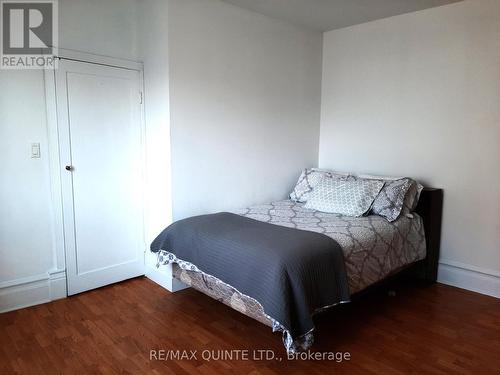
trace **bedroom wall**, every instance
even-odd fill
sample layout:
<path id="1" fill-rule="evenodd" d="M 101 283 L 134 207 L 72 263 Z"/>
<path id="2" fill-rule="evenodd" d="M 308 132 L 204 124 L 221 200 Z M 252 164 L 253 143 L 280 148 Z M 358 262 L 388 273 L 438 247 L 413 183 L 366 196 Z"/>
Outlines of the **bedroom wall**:
<path id="1" fill-rule="evenodd" d="M 138 34 L 139 50 L 144 66 L 145 104 L 145 118 L 147 129 L 146 135 L 147 149 L 147 184 L 148 190 L 146 196 L 148 210 L 147 215 L 148 220 L 146 240 L 149 244 L 172 220 L 171 203 L 172 198 L 171 191 L 170 131 L 169 75 L 168 38 L 168 11 L 167 2 L 163 0 L 140 0 L 138 8 Z M 159 39 L 163 41 L 160 46 L 158 42 Z"/>
<path id="2" fill-rule="evenodd" d="M 394 17 L 326 33 L 324 37 L 322 106 L 319 166 L 349 171 L 414 176 L 428 186 L 444 188 L 445 194 L 440 279 L 444 282 L 490 294 L 500 296 L 500 176 L 497 172 L 500 159 L 500 2 L 496 0 L 474 0 Z"/>
<path id="3" fill-rule="evenodd" d="M 318 157 L 322 34 L 305 30 L 217 0 L 170 0 L 169 5 L 170 96 L 171 112 L 173 214 L 175 220 L 191 215 L 223 210 L 285 198 L 303 167 L 316 165 Z"/>
<path id="4" fill-rule="evenodd" d="M 138 31 L 138 21 L 137 0 L 59 0 L 59 47 L 119 58 L 134 60 L 139 60 Z"/>
<path id="5" fill-rule="evenodd" d="M 0 312 L 57 298 L 65 294 L 64 272 L 56 262 L 48 153 L 47 124 L 44 77 L 42 71 L 12 71 L 0 70 L 0 176 L 0 200 L 1 204 L 0 227 Z M 59 15 L 60 47 L 130 59 L 138 59 L 137 44 L 137 17 L 135 0 L 59 0 Z M 39 142 L 41 146 L 41 159 L 30 159 L 30 146 L 31 142 Z"/>
<path id="6" fill-rule="evenodd" d="M 0 286 L 9 281 L 40 274 L 47 271 L 53 267 L 52 254 L 52 244 L 50 179 L 47 155 L 46 112 L 45 108 L 43 74 L 38 71 L 10 71 L 0 70 L 0 182 L 0 199 L 1 205 L 0 228 Z M 31 142 L 39 142 L 41 146 L 41 159 L 31 159 L 30 152 Z"/>

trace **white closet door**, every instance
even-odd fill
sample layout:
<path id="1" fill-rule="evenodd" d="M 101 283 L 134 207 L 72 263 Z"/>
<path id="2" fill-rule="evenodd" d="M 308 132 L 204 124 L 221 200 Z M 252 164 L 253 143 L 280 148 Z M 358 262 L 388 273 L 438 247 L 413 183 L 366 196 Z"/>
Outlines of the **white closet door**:
<path id="1" fill-rule="evenodd" d="M 95 64 L 61 60 L 56 75 L 56 83 L 62 178 L 64 225 L 68 288 L 68 295 L 74 294 L 144 274 L 144 253 L 145 249 L 143 211 L 143 143 L 141 76 L 138 71 Z"/>

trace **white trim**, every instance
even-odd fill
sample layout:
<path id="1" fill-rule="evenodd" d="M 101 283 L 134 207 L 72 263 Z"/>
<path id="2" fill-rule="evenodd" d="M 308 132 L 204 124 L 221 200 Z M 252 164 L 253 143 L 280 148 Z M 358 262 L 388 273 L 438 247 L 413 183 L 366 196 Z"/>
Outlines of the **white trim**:
<path id="1" fill-rule="evenodd" d="M 147 128 L 145 110 L 145 92 L 144 69 L 143 65 L 141 62 L 139 71 L 140 99 L 141 144 L 142 172 L 141 170 L 142 178 L 142 185 L 141 189 L 142 193 L 142 229 L 144 249 L 144 254 L 143 258 L 144 266 L 144 273 L 146 266 L 146 253 L 149 249 L 149 245 L 147 240 L 148 214 L 148 209 L 146 195 L 147 197 L 147 173 L 148 169 L 147 158 Z"/>
<path id="2" fill-rule="evenodd" d="M 58 299 L 66 297 L 66 278 L 65 271 L 59 269 L 48 272 L 50 273 L 27 277 L 0 283 L 0 313 L 6 312 L 35 305 L 52 301 Z"/>
<path id="3" fill-rule="evenodd" d="M 55 82 L 55 70 L 44 70 L 44 77 L 46 104 L 47 128 L 48 148 L 51 197 L 51 213 L 53 226 L 52 230 L 53 250 L 53 266 L 57 269 L 65 269 L 65 249 L 63 218 L 62 195 L 60 160 L 59 138 L 57 114 L 56 89 Z"/>
<path id="4" fill-rule="evenodd" d="M 49 272 L 49 297 L 51 301 L 52 301 L 68 297 L 67 296 L 66 272 L 66 271 L 62 269 L 57 269 Z"/>
<path id="5" fill-rule="evenodd" d="M 35 283 L 39 281 L 43 281 L 48 279 L 48 275 L 46 274 L 41 274 L 39 275 L 35 275 L 16 279 L 2 282 L 0 284 L 0 292 L 4 289 L 8 288 L 22 285 Z"/>
<path id="6" fill-rule="evenodd" d="M 453 261 L 445 260 L 440 261 L 438 276 L 438 282 L 449 285 L 468 290 L 498 298 L 500 298 L 500 272 L 493 270 L 486 269 Z"/>
<path id="7" fill-rule="evenodd" d="M 479 267 L 463 263 L 450 260 L 443 259 L 438 262 L 441 264 L 454 267 L 463 269 L 468 271 L 472 271 L 484 274 L 490 276 L 500 277 L 500 271 Z"/>
<path id="8" fill-rule="evenodd" d="M 112 57 L 111 56 L 99 55 L 75 50 L 59 48 L 58 51 L 57 57 L 65 59 L 97 64 L 139 71 L 143 70 L 143 63 L 131 60 Z"/>
<path id="9" fill-rule="evenodd" d="M 161 267 L 161 269 L 147 265 L 146 270 L 145 276 L 152 281 L 173 293 L 190 287 L 186 285 L 173 277 L 172 265 L 170 264 Z"/>

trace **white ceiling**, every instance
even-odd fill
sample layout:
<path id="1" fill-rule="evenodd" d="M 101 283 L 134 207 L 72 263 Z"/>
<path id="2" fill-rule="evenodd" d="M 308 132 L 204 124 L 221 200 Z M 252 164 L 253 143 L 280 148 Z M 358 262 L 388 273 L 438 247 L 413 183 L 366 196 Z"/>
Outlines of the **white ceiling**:
<path id="1" fill-rule="evenodd" d="M 230 3 L 269 16 L 287 21 L 316 30 L 325 31 L 336 29 L 392 16 L 456 2 L 463 0 L 222 0 Z"/>

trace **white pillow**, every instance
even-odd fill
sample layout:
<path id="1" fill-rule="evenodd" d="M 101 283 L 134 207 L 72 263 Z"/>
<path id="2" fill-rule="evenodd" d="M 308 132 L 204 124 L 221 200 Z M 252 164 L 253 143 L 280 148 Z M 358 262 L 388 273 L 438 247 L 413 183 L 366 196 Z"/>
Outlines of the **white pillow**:
<path id="1" fill-rule="evenodd" d="M 309 192 L 307 203 L 303 207 L 329 213 L 336 213 L 346 216 L 359 217 L 368 212 L 374 200 L 385 184 L 382 180 L 375 180 L 355 179 L 343 180 L 327 178 L 322 178 L 316 185 L 310 194 Z"/>

